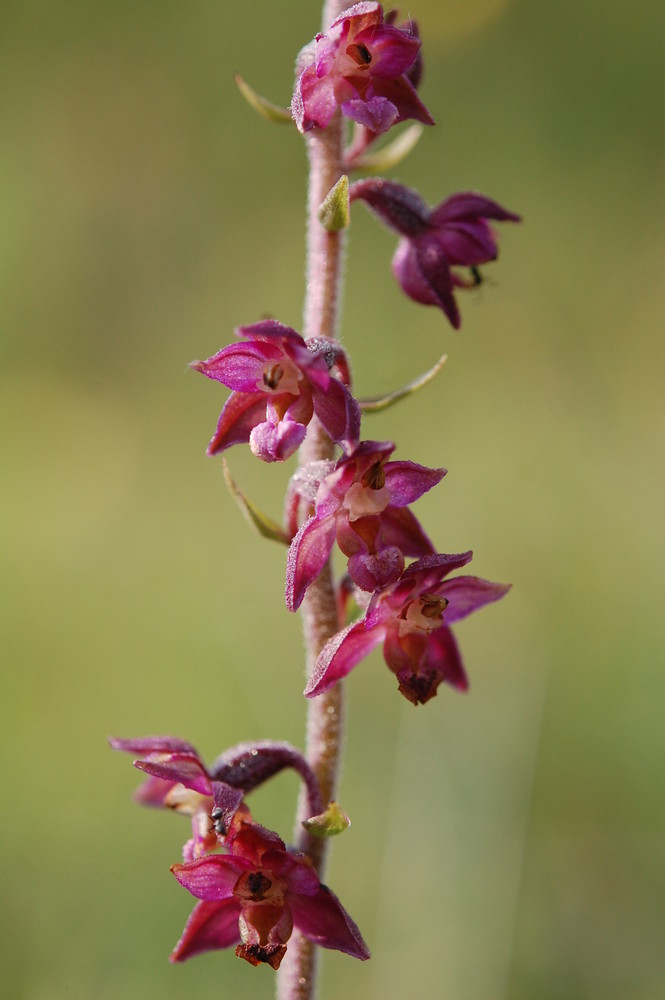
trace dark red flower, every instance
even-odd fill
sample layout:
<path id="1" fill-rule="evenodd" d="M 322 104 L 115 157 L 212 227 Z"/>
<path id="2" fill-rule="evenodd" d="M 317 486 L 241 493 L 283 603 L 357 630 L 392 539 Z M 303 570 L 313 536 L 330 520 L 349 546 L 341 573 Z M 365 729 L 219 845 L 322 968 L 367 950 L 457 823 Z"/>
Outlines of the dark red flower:
<path id="1" fill-rule="evenodd" d="M 353 623 L 333 637 L 322 650 L 305 692 L 309 698 L 323 693 L 348 674 L 372 649 L 382 642 L 385 661 L 398 680 L 400 692 L 414 704 L 424 703 L 434 696 L 442 680 L 461 690 L 468 688 L 468 681 L 450 625 L 485 605 L 501 598 L 509 589 L 509 585 L 495 584 L 473 576 L 461 576 L 445 579 L 449 573 L 467 564 L 472 558 L 471 551 L 457 555 L 437 554 L 426 556 L 409 566 L 395 584 L 373 594 L 363 620 Z"/>
<path id="2" fill-rule="evenodd" d="M 460 327 L 461 319 L 453 289 L 473 287 L 479 282 L 478 267 L 495 259 L 498 254 L 497 242 L 488 220 L 520 222 L 520 216 L 505 209 L 493 200 L 474 192 L 464 192 L 453 195 L 431 210 L 418 193 L 397 183 L 380 179 L 367 179 L 353 184 L 350 190 L 350 200 L 364 200 L 384 223 L 402 236 L 392 262 L 393 273 L 408 296 L 421 304 L 438 306 L 456 329 Z M 454 268 L 471 268 L 470 277 L 463 276 Z"/>
<path id="3" fill-rule="evenodd" d="M 186 864 L 173 866 L 171 870 L 179 882 L 199 900 L 171 957 L 171 961 L 181 961 L 205 951 L 236 946 L 236 954 L 254 965 L 265 963 L 275 969 L 279 967 L 294 927 L 319 946 L 339 950 L 359 959 L 369 959 L 369 952 L 356 926 L 333 893 L 321 883 L 308 856 L 288 851 L 280 837 L 248 819 L 238 822 L 226 842 L 228 853 L 210 855 Z"/>

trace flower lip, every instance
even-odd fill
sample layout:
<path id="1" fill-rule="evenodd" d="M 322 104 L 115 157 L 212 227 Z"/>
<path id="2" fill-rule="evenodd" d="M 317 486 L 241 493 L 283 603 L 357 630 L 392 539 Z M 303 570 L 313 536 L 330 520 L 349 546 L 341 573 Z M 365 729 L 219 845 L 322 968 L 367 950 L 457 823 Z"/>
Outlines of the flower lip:
<path id="1" fill-rule="evenodd" d="M 259 869 L 241 874 L 233 889 L 233 894 L 243 900 L 255 903 L 267 901 L 274 903 L 283 901 L 284 885 L 280 880 Z"/>

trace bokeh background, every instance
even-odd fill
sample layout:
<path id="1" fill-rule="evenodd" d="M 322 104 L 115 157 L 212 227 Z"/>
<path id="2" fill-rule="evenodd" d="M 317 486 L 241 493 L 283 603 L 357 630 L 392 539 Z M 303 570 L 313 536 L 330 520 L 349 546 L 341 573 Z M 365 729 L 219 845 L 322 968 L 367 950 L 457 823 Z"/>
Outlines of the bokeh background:
<path id="1" fill-rule="evenodd" d="M 405 300 L 388 272 L 395 240 L 360 207 L 353 219 L 343 330 L 361 396 L 388 390 L 428 368 L 445 349 L 450 361 L 436 383 L 395 410 L 366 419 L 365 436 L 397 439 L 400 456 L 451 470 L 440 488 L 419 502 L 419 515 L 443 551 L 474 548 L 476 573 L 515 584 L 509 598 L 458 627 L 473 687 L 467 697 L 447 691 L 418 711 L 402 700 L 378 653 L 349 680 L 349 739 L 340 798 L 354 825 L 335 847 L 328 880 L 362 928 L 375 957 L 364 965 L 334 953 L 325 955 L 322 997 L 394 1000 L 410 995 L 455 1000 L 657 1000 L 665 995 L 663 488 L 663 277 L 665 273 L 665 12 L 660 0 L 419 0 L 412 10 L 425 41 L 424 99 L 439 123 L 392 176 L 419 189 L 432 204 L 459 189 L 476 188 L 524 215 L 524 226 L 501 226 L 501 258 L 463 301 L 464 329 L 454 333 L 438 313 Z M 283 608 L 284 550 L 251 534 L 225 490 L 220 463 L 203 454 L 226 392 L 185 367 L 228 343 L 234 326 L 271 314 L 298 328 L 302 300 L 305 158 L 296 130 L 269 125 L 246 107 L 232 81 L 237 70 L 277 103 L 288 104 L 294 54 L 318 29 L 317 1 L 260 0 L 246 9 L 222 0 L 22 1 L 0 13 L 0 327 L 2 334 L 3 546 L 3 995 L 28 1000 L 138 1000 L 148 996 L 270 998 L 274 975 L 217 952 L 175 968 L 166 962 L 192 904 L 168 872 L 187 833 L 187 820 L 133 806 L 138 774 L 105 738 L 170 732 L 193 741 L 207 760 L 241 739 L 273 736 L 302 744 L 304 710 L 299 622 Z M 265 467 L 237 448 L 228 457 L 242 487 L 276 517 L 290 468 Z M 289 837 L 297 782 L 285 775 L 253 797 L 256 816 Z"/>

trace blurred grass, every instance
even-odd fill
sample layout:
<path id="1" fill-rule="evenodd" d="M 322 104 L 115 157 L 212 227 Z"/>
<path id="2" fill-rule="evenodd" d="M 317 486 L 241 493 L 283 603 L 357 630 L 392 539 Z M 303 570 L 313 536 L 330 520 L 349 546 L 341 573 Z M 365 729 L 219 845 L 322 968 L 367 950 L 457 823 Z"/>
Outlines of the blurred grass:
<path id="1" fill-rule="evenodd" d="M 424 99 L 439 122 L 395 175 L 434 203 L 453 190 L 476 187 L 525 216 L 523 227 L 501 227 L 501 261 L 487 270 L 487 283 L 463 301 L 464 329 L 454 334 L 438 316 L 403 299 L 387 270 L 395 241 L 361 211 L 354 216 L 343 327 L 361 396 L 392 388 L 450 353 L 438 382 L 388 414 L 367 418 L 365 434 L 397 439 L 400 456 L 451 470 L 439 491 L 422 499 L 418 511 L 437 544 L 448 552 L 473 546 L 477 573 L 515 584 L 509 599 L 458 628 L 473 685 L 467 698 L 444 692 L 423 711 L 402 703 L 378 654 L 349 681 L 349 740 L 341 798 L 354 827 L 335 847 L 329 880 L 361 926 L 375 955 L 369 964 L 326 955 L 323 993 L 367 1000 L 419 995 L 452 998 L 655 1000 L 665 993 L 663 659 L 662 276 L 665 271 L 662 95 L 665 17 L 661 3 L 423 0 L 415 10 L 425 43 Z M 248 533 L 224 488 L 220 466 L 203 455 L 224 395 L 184 367 L 224 346 L 234 326 L 270 314 L 299 326 L 305 166 L 298 135 L 254 118 L 233 88 L 234 70 L 278 103 L 290 99 L 292 56 L 318 27 L 318 4 L 283 2 L 261 5 L 247 18 L 226 2 L 85 4 L 26 1 L 0 13 L 0 305 L 3 455 L 3 765 L 6 809 L 2 940 L 5 995 L 28 1000 L 128 1000 L 219 992 L 255 998 L 272 996 L 272 976 L 217 953 L 176 969 L 165 961 L 191 907 L 168 873 L 186 833 L 182 822 L 131 806 L 134 771 L 105 747 L 105 736 L 168 732 L 193 740 L 207 759 L 240 739 L 269 736 L 303 740 L 299 623 L 281 605 L 284 553 Z M 246 490 L 278 516 L 288 470 L 260 467 L 240 449 L 229 454 L 233 473 Z M 289 835 L 296 783 L 281 777 L 255 800 L 257 816 Z"/>

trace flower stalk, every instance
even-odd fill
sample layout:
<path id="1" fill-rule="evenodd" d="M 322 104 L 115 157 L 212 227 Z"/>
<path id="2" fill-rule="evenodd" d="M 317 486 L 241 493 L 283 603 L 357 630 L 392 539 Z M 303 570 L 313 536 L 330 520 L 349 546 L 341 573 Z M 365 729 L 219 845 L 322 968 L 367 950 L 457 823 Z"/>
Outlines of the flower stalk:
<path id="1" fill-rule="evenodd" d="M 309 163 L 306 282 L 303 333 L 306 340 L 336 340 L 340 317 L 345 231 L 329 231 L 320 223 L 319 210 L 325 198 L 343 174 L 343 120 L 339 110 L 327 129 L 310 132 L 306 138 Z M 306 757 L 318 780 L 323 801 L 328 802 L 335 798 L 341 757 L 344 725 L 344 691 L 341 683 L 308 704 L 306 731 Z M 301 607 L 307 678 L 311 677 L 321 651 L 340 627 L 331 562 L 330 558 L 306 594 Z M 277 1000 L 311 1000 L 315 997 L 318 962 L 316 944 L 295 930 L 277 976 Z M 299 453 L 299 468 L 304 468 L 311 462 L 334 459 L 334 444 L 315 417 L 310 423 Z M 325 867 L 328 840 L 314 837 L 302 827 L 302 821 L 308 819 L 306 798 L 301 794 L 296 815 L 295 838 L 299 849 L 310 855 L 321 878 Z M 324 13 L 324 25 L 331 22 L 344 8 L 344 4 L 332 3 Z"/>

